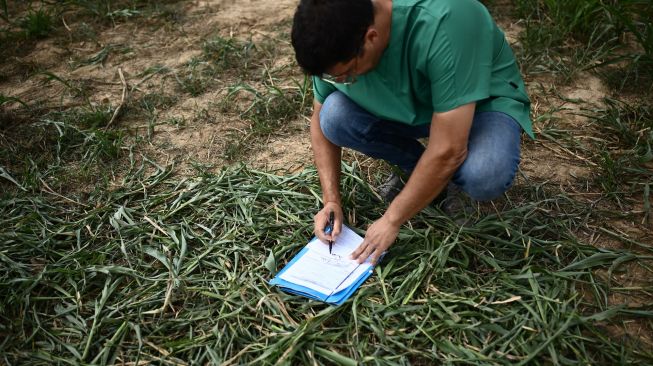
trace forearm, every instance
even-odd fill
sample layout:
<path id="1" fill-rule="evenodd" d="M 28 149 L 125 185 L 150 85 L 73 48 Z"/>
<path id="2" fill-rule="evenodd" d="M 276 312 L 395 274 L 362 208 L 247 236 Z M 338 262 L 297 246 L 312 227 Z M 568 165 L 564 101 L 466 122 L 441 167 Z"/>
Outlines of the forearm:
<path id="1" fill-rule="evenodd" d="M 458 152 L 453 155 L 441 152 L 432 152 L 427 150 L 420 159 L 416 167 L 405 186 L 389 207 L 384 215 L 393 224 L 399 226 L 403 224 L 429 204 L 443 191 L 455 172 L 465 159 L 466 155 L 466 150 Z"/>
<path id="2" fill-rule="evenodd" d="M 449 155 L 430 154 L 429 148 L 422 156 L 402 192 L 395 198 L 385 214 L 368 228 L 363 243 L 352 253 L 351 258 L 362 264 L 369 257 L 374 264 L 396 239 L 401 225 L 430 203 L 445 186 L 454 173 L 466 154 L 464 151 Z"/>
<path id="3" fill-rule="evenodd" d="M 408 181 L 400 193 L 392 202 L 383 216 L 368 228 L 363 243 L 352 253 L 351 257 L 361 263 L 369 258 L 374 264 L 396 239 L 401 226 L 418 212 L 429 204 L 445 187 L 456 171 L 466 159 L 469 134 L 475 110 L 475 102 L 459 107 L 451 111 L 433 114 L 429 136 L 429 144 L 419 160 Z"/>
<path id="4" fill-rule="evenodd" d="M 341 148 L 333 144 L 325 137 L 320 128 L 319 123 L 319 113 L 314 113 L 311 122 L 311 140 L 315 163 L 318 171 L 323 194 L 323 201 L 325 205 L 328 202 L 334 202 L 340 205 L 341 201 L 339 185 L 340 181 L 341 165 Z"/>
<path id="5" fill-rule="evenodd" d="M 468 138 L 475 110 L 475 103 L 470 103 L 449 112 L 434 114 L 432 119 L 429 143 L 405 187 L 392 203 L 384 215 L 385 219 L 393 225 L 400 226 L 429 204 L 445 187 L 455 172 L 464 161 L 467 155 Z"/>

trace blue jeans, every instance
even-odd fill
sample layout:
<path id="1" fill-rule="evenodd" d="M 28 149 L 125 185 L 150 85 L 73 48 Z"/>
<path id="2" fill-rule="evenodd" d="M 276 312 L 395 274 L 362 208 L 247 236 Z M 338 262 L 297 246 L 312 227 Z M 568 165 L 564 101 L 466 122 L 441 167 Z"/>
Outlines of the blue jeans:
<path id="1" fill-rule="evenodd" d="M 379 119 L 357 105 L 341 92 L 337 91 L 329 95 L 323 104 L 320 114 L 320 123 L 321 129 L 327 139 L 336 145 L 353 149 L 376 159 L 382 159 L 398 167 L 408 174 L 413 171 L 425 148 L 417 139 L 429 136 L 430 124 L 415 126 Z M 482 201 L 494 199 L 500 196 L 511 187 L 520 161 L 520 147 L 521 127 L 513 118 L 501 112 L 477 112 L 474 117 L 469 137 L 467 158 L 454 174 L 452 182 L 474 199 Z"/>

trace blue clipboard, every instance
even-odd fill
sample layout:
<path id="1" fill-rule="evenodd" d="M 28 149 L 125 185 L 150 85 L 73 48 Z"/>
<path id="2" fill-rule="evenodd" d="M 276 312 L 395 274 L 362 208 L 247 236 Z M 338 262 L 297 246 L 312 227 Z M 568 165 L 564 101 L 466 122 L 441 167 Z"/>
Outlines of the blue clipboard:
<path id="1" fill-rule="evenodd" d="M 310 288 L 293 283 L 280 278 L 281 275 L 304 255 L 308 252 L 309 248 L 305 246 L 283 269 L 279 271 L 273 279 L 269 281 L 269 284 L 279 287 L 282 291 L 320 301 L 334 305 L 340 305 L 350 298 L 353 294 L 364 282 L 368 278 L 372 275 L 373 269 L 375 267 L 372 267 L 361 275 L 348 287 L 332 294 L 325 294 Z"/>

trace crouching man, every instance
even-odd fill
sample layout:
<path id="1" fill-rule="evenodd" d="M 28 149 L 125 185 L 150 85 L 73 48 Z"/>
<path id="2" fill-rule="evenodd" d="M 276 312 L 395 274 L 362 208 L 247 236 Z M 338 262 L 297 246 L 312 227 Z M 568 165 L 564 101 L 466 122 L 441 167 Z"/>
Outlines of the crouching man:
<path id="1" fill-rule="evenodd" d="M 396 239 L 400 226 L 434 200 L 449 184 L 476 200 L 490 200 L 501 196 L 512 184 L 520 159 L 520 138 L 523 131 L 533 137 L 529 116 L 530 102 L 512 50 L 485 7 L 477 0 L 301 0 L 294 17 L 292 32 L 292 42 L 298 64 L 313 80 L 315 98 L 310 130 L 313 150 L 323 192 L 324 207 L 315 217 L 315 233 L 323 241 L 332 240 L 339 234 L 343 219 L 339 188 L 342 147 L 350 148 L 377 159 L 382 159 L 399 168 L 409 178 L 405 184 L 397 177 L 391 176 L 381 193 L 389 204 L 384 214 L 368 228 L 364 241 L 352 256 L 361 262 L 369 258 L 374 262 Z M 323 232 L 332 211 L 335 215 L 335 227 L 330 235 Z M 426 148 L 418 139 L 426 137 L 428 141 Z"/>

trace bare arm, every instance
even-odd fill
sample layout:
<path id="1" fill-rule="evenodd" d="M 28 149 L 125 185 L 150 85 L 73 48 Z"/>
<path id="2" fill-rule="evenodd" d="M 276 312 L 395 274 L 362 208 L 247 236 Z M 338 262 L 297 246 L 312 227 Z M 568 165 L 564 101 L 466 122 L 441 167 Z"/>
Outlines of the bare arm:
<path id="1" fill-rule="evenodd" d="M 406 185 L 397 197 L 393 201 L 382 217 L 370 226 L 367 231 L 365 239 L 358 249 L 352 253 L 352 258 L 362 262 L 370 256 L 375 263 L 378 258 L 395 240 L 400 226 L 429 204 L 445 187 L 457 169 L 464 161 L 467 155 L 467 145 L 475 108 L 475 103 L 471 103 L 447 112 L 433 114 L 428 145 Z"/>
<path id="2" fill-rule="evenodd" d="M 324 208 L 314 216 L 314 231 L 318 238 L 323 241 L 332 240 L 340 233 L 343 217 L 340 192 L 339 188 L 341 168 L 341 148 L 328 140 L 324 135 L 320 127 L 320 119 L 319 115 L 323 105 L 315 101 L 312 114 L 310 128 L 311 141 L 313 153 L 319 176 L 322 189 Z M 325 235 L 324 230 L 331 211 L 335 213 L 335 224 L 331 235 Z"/>
<path id="3" fill-rule="evenodd" d="M 384 215 L 392 224 L 401 225 L 411 218 L 429 204 L 445 187 L 457 169 L 466 160 L 468 139 L 475 108 L 475 102 L 448 112 L 433 115 L 428 146 L 403 190 L 392 203 Z"/>

